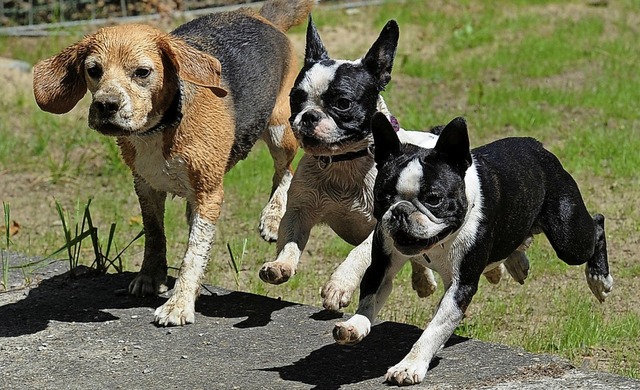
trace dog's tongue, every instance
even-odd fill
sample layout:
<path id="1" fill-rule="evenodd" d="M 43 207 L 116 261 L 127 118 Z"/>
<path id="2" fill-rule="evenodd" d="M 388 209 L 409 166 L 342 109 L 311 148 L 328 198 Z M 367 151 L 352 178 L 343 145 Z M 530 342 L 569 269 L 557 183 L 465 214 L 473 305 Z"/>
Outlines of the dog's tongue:
<path id="1" fill-rule="evenodd" d="M 399 122 L 396 117 L 391 115 L 389 119 L 390 122 L 395 132 L 399 132 L 400 128 Z"/>

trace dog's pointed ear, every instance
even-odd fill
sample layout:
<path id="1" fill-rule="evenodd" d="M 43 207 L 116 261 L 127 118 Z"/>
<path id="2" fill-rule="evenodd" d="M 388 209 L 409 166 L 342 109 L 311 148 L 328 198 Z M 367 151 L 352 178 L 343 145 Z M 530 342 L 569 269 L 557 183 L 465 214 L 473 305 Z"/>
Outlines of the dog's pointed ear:
<path id="1" fill-rule="evenodd" d="M 378 78 L 378 85 L 381 92 L 391 79 L 391 74 L 399 37 L 399 28 L 396 20 L 390 20 L 383 28 L 379 36 L 362 60 L 364 67 L 370 72 Z"/>
<path id="2" fill-rule="evenodd" d="M 470 151 L 470 147 L 467 126 L 465 119 L 461 117 L 457 117 L 447 124 L 442 131 L 434 148 L 434 150 L 445 155 L 455 162 L 464 162 L 466 168 L 471 165 L 472 161 Z"/>
<path id="3" fill-rule="evenodd" d="M 322 42 L 318 32 L 310 14 L 308 20 L 308 24 L 306 34 L 305 64 L 307 65 L 315 63 L 324 60 L 329 59 L 328 53 Z"/>
<path id="4" fill-rule="evenodd" d="M 35 99 L 39 107 L 45 111 L 57 114 L 61 114 L 70 111 L 85 94 L 87 90 L 84 72 L 84 62 L 89 51 L 93 45 L 95 35 L 89 35 L 78 42 L 64 49 L 58 54 L 37 63 L 33 68 L 33 90 Z"/>
<path id="5" fill-rule="evenodd" d="M 399 153 L 401 145 L 398 137 L 392 125 L 384 114 L 380 112 L 376 112 L 373 116 L 371 122 L 371 126 L 374 140 L 375 150 L 375 163 L 382 166 L 391 156 Z"/>
<path id="6" fill-rule="evenodd" d="M 218 59 L 195 48 L 187 44 L 181 39 L 167 35 L 162 35 L 159 39 L 158 44 L 162 52 L 171 61 L 181 79 L 196 85 L 208 88 L 218 97 L 226 97 L 227 91 L 221 87 L 221 65 Z"/>

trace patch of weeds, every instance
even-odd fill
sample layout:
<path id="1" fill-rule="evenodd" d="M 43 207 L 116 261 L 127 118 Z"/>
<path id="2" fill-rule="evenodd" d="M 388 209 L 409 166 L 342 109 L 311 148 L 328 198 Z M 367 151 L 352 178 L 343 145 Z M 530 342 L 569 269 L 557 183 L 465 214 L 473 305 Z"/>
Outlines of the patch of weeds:
<path id="1" fill-rule="evenodd" d="M 103 249 L 104 245 L 100 241 L 98 233 L 98 228 L 94 225 L 90 210 L 91 200 L 90 198 L 83 210 L 82 219 L 79 218 L 80 207 L 76 206 L 76 216 L 72 220 L 68 214 L 57 200 L 55 202 L 56 208 L 64 234 L 65 244 L 60 248 L 38 262 L 46 261 L 60 253 L 66 251 L 70 269 L 74 269 L 78 267 L 80 263 L 80 258 L 83 254 L 82 249 L 83 242 L 89 239 L 94 258 L 91 267 L 102 273 L 106 273 L 111 267 L 117 272 L 123 272 L 121 256 L 131 244 L 144 235 L 143 230 L 127 244 L 122 250 L 118 251 L 115 242 L 116 223 L 111 223 L 108 235 L 106 239 L 106 248 Z M 112 249 L 117 252 L 115 256 L 110 257 Z M 32 263 L 20 267 L 35 265 Z"/>

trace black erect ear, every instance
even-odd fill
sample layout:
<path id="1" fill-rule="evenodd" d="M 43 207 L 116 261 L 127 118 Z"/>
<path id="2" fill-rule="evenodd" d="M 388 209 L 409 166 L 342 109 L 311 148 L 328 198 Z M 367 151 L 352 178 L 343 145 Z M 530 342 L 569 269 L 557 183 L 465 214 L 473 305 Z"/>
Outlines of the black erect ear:
<path id="1" fill-rule="evenodd" d="M 311 15 L 309 15 L 306 36 L 305 65 L 307 65 L 327 59 L 329 59 L 328 53 L 322 42 L 315 26 L 312 19 Z"/>
<path id="2" fill-rule="evenodd" d="M 379 91 L 382 91 L 391 79 L 391 74 L 399 36 L 399 27 L 395 20 L 390 20 L 384 27 L 379 36 L 362 60 L 364 67 L 375 76 L 378 78 L 378 83 Z"/>
<path id="3" fill-rule="evenodd" d="M 434 148 L 434 150 L 447 156 L 450 161 L 455 164 L 461 163 L 465 165 L 464 169 L 468 168 L 472 162 L 471 158 L 468 133 L 466 121 L 461 117 L 457 117 L 444 127 Z"/>
<path id="4" fill-rule="evenodd" d="M 382 166 L 391 156 L 400 153 L 400 142 L 394 128 L 384 114 L 380 112 L 376 112 L 373 116 L 371 122 L 371 126 L 374 139 L 375 151 L 375 163 Z"/>

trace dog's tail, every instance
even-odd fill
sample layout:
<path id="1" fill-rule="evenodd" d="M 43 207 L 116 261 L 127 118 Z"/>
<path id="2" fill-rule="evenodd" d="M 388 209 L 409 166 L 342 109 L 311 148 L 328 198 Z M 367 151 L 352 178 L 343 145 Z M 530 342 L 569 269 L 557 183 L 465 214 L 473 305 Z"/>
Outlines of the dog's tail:
<path id="1" fill-rule="evenodd" d="M 280 29 L 285 32 L 291 28 L 291 27 L 299 24 L 306 20 L 312 8 L 316 2 L 316 0 L 267 0 L 260 10 L 260 14 Z"/>

